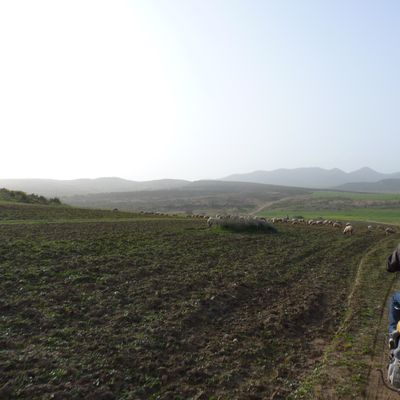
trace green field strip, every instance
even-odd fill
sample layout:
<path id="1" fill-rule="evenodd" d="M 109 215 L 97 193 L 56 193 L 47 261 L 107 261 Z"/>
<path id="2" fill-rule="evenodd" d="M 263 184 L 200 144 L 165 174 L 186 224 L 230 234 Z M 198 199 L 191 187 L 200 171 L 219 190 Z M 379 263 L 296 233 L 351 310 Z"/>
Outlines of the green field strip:
<path id="1" fill-rule="evenodd" d="M 337 211 L 318 209 L 310 211 L 309 210 L 295 209 L 267 210 L 258 213 L 259 216 L 270 217 L 280 217 L 288 215 L 290 217 L 297 216 L 301 216 L 307 219 L 316 219 L 320 218 L 325 219 L 330 219 L 346 221 L 357 221 L 398 225 L 400 224 L 400 209 L 387 209 L 365 208 L 355 208 L 350 210 Z"/>
<path id="2" fill-rule="evenodd" d="M 390 193 L 364 193 L 354 192 L 332 191 L 319 191 L 311 193 L 313 198 L 325 198 L 329 199 L 336 198 L 343 198 L 357 200 L 379 200 L 386 201 L 395 200 L 400 201 L 400 194 Z"/>

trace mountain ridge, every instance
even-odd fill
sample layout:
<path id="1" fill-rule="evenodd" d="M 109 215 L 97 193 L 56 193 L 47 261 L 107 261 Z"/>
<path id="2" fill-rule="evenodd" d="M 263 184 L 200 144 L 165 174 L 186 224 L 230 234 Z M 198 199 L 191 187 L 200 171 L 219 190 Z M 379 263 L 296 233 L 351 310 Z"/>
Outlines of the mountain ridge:
<path id="1" fill-rule="evenodd" d="M 369 167 L 364 167 L 350 172 L 346 172 L 338 168 L 328 169 L 317 167 L 304 167 L 291 169 L 283 168 L 269 171 L 259 170 L 249 173 L 237 174 L 233 174 L 223 178 L 220 180 L 227 181 L 235 181 L 282 185 L 283 186 L 292 186 L 314 188 L 334 188 L 348 183 L 361 182 L 377 182 L 386 179 L 400 179 L 400 172 L 392 173 L 381 173 L 376 171 Z"/>
<path id="2" fill-rule="evenodd" d="M 325 169 L 318 167 L 293 168 L 295 169 L 282 168 L 270 171 L 258 170 L 250 173 L 238 174 L 233 174 L 221 179 L 192 181 L 180 179 L 164 179 L 144 181 L 135 181 L 117 177 L 83 178 L 71 180 L 41 179 L 0 179 L 0 188 L 4 188 L 38 194 L 49 197 L 61 197 L 101 193 L 145 191 L 152 190 L 167 190 L 183 188 L 190 186 L 193 191 L 202 184 L 207 186 L 218 185 L 218 182 L 239 182 L 300 188 L 315 189 L 351 190 L 352 186 L 356 190 L 368 191 L 362 183 L 377 183 L 384 180 L 393 179 L 400 179 L 400 172 L 392 173 L 384 173 L 378 172 L 369 167 L 364 167 L 347 173 L 339 168 Z M 371 191 L 388 191 L 395 190 L 387 183 L 371 185 Z"/>

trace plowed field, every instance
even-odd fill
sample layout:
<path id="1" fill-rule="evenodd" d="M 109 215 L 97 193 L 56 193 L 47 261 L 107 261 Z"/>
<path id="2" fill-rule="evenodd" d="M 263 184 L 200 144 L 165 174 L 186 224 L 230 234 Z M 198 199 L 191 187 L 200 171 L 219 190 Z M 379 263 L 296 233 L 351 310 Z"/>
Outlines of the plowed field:
<path id="1" fill-rule="evenodd" d="M 345 238 L 331 227 L 279 226 L 278 234 L 239 234 L 207 229 L 205 221 L 177 219 L 137 219 L 129 221 L 37 224 L 0 224 L 0 397 L 15 399 L 284 399 L 315 366 L 343 318 L 347 300 L 361 257 L 368 248 L 382 237 L 382 233 L 361 234 Z"/>

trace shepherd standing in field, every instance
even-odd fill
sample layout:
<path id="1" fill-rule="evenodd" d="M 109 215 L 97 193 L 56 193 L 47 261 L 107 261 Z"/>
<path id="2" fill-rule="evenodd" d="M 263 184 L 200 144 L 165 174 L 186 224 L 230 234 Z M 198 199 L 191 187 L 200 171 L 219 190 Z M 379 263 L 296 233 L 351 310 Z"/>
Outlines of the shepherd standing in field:
<path id="1" fill-rule="evenodd" d="M 393 294 L 390 302 L 389 311 L 389 346 L 391 349 L 395 348 L 397 344 L 397 340 L 400 335 L 397 325 L 400 320 L 400 291 Z M 400 271 L 400 243 L 392 254 L 388 257 L 387 264 L 387 268 L 388 272 L 393 272 Z"/>

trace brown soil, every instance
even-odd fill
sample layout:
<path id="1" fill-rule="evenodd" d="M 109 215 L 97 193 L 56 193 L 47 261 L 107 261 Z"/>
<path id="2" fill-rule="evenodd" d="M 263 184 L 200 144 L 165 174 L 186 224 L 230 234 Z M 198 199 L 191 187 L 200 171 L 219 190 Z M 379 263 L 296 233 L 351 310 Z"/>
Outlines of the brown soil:
<path id="1" fill-rule="evenodd" d="M 331 227 L 281 226 L 278 234 L 232 234 L 207 229 L 205 221 L 187 220 L 138 220 L 129 222 L 0 225 L 0 347 L 0 389 L 11 399 L 75 399 L 132 400 L 227 399 L 254 400 L 286 398 L 315 367 L 342 320 L 361 256 L 377 239 L 376 234 L 345 237 Z"/>

